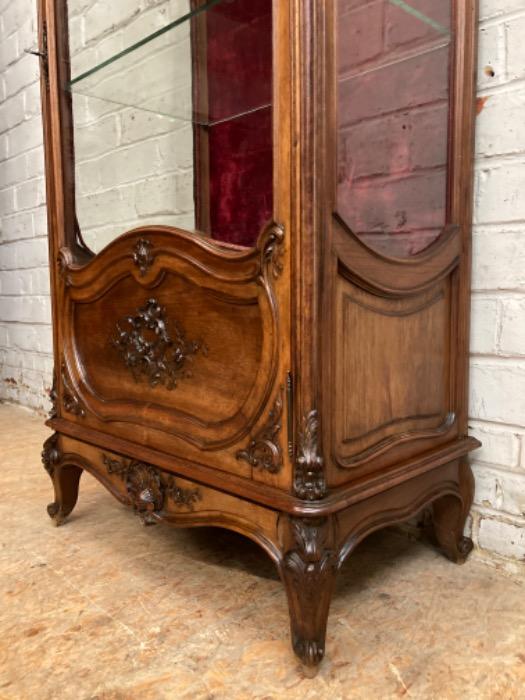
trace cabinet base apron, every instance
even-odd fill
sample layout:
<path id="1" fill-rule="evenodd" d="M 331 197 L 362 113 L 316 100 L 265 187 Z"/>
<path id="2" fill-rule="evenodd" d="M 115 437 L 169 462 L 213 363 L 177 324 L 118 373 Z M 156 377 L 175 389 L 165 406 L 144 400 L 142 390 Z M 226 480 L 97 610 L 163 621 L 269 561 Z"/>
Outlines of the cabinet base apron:
<path id="1" fill-rule="evenodd" d="M 382 486 L 374 490 L 360 491 L 358 486 L 345 487 L 316 502 L 302 501 L 282 493 L 278 509 L 267 504 L 277 501 L 272 493 L 268 493 L 264 503 L 252 494 L 248 499 L 202 479 L 190 479 L 178 469 L 172 457 L 169 470 L 163 459 L 147 460 L 130 456 L 130 452 L 110 450 L 99 440 L 89 443 L 56 431 L 44 444 L 42 461 L 53 483 L 55 500 L 46 507 L 55 526 L 63 525 L 76 505 L 82 472 L 86 470 L 95 477 L 122 503 L 132 508 L 142 524 L 148 526 L 164 522 L 180 527 L 216 526 L 233 530 L 257 542 L 275 562 L 286 591 L 290 615 L 292 646 L 307 675 L 314 676 L 324 656 L 327 620 L 337 574 L 346 559 L 361 540 L 374 531 L 409 519 L 426 507 L 431 506 L 433 539 L 446 556 L 455 563 L 463 563 L 472 549 L 472 541 L 463 534 L 473 495 L 473 479 L 466 453 L 478 444 L 471 438 L 459 441 L 456 447 L 457 456 L 448 460 L 452 450 L 428 459 L 424 470 L 404 469 L 408 476 L 399 483 L 382 475 Z M 65 421 L 51 420 L 48 424 L 53 427 Z"/>

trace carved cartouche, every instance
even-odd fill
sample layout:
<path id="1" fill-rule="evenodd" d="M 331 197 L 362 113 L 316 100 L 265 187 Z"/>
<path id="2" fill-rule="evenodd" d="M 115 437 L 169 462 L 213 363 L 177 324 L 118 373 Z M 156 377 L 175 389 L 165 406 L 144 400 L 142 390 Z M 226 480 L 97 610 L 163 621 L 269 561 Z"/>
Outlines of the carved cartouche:
<path id="1" fill-rule="evenodd" d="M 119 321 L 116 325 L 116 331 L 111 340 L 111 345 L 117 350 L 121 360 L 131 372 L 136 382 L 144 378 L 152 388 L 162 384 L 168 390 L 175 389 L 180 378 L 192 376 L 187 367 L 187 361 L 200 351 L 205 355 L 208 349 L 199 341 L 188 341 L 181 327 L 175 320 L 167 318 L 165 310 L 156 299 L 149 299 L 144 306 L 140 308 L 133 314 Z"/>

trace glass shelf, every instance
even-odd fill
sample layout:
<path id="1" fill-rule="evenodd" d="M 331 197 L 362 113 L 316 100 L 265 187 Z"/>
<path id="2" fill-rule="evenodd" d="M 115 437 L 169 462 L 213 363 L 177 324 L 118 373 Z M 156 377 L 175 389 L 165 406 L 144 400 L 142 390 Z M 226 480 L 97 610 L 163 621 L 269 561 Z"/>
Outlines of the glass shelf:
<path id="1" fill-rule="evenodd" d="M 424 12 L 417 6 L 418 2 L 409 3 L 404 0 L 388 0 L 390 5 L 394 6 L 405 12 L 410 16 L 421 22 L 439 34 L 445 35 L 450 37 L 451 33 L 450 26 L 446 26 L 435 18 Z"/>
<path id="2" fill-rule="evenodd" d="M 76 213 L 85 242 L 96 253 L 126 230 L 147 225 L 167 225 L 240 246 L 253 246 L 263 225 L 273 216 L 272 0 L 157 0 L 153 3 L 130 2 L 68 0 L 71 79 L 66 89 L 71 93 L 74 133 Z"/>
<path id="3" fill-rule="evenodd" d="M 190 20 L 205 11 L 224 1 L 225 0 L 208 0 L 192 10 L 184 13 L 165 26 L 147 35 L 123 50 L 118 52 L 77 76 L 70 81 L 69 86 L 70 87 L 131 53 L 170 31 L 176 27 Z"/>
<path id="4" fill-rule="evenodd" d="M 255 73 L 251 90 L 248 83 L 243 84 L 242 90 L 233 91 L 229 80 L 230 94 L 220 100 L 223 109 L 210 109 L 207 93 L 211 86 L 224 84 L 223 75 L 234 68 L 227 59 L 212 68 L 207 64 L 205 54 L 196 64 L 187 46 L 195 41 L 195 22 L 205 22 L 206 12 L 220 5 L 224 7 L 229 0 L 208 0 L 192 10 L 184 13 L 161 28 L 143 37 L 131 45 L 73 77 L 66 88 L 75 95 L 102 101 L 109 106 L 130 107 L 178 122 L 184 121 L 203 126 L 214 126 L 223 122 L 237 119 L 258 111 L 272 109 L 270 90 L 261 98 L 261 90 Z M 243 31 L 244 17 L 222 12 L 222 33 L 231 35 Z M 72 73 L 75 69 L 74 55 L 72 61 Z M 192 89 L 187 88 L 191 75 Z"/>

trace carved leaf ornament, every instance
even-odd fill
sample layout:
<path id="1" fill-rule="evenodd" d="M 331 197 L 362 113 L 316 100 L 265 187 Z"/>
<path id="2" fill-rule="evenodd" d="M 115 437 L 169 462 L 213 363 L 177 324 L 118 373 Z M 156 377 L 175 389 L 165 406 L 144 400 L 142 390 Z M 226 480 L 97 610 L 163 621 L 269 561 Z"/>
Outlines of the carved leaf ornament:
<path id="1" fill-rule="evenodd" d="M 294 480 L 294 488 L 296 495 L 300 498 L 311 501 L 323 498 L 326 494 L 327 490 L 324 472 L 324 461 L 319 450 L 318 440 L 319 422 L 317 410 L 311 410 L 304 419 L 301 434 L 300 432 Z"/>

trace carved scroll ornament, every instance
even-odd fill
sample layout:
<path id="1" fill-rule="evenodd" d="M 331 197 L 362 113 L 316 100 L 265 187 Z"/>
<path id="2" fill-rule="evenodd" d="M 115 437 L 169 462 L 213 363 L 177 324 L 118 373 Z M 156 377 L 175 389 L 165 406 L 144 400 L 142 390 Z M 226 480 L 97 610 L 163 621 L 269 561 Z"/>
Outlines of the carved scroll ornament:
<path id="1" fill-rule="evenodd" d="M 262 277 L 273 277 L 273 279 L 277 279 L 283 271 L 283 264 L 282 259 L 285 234 L 284 228 L 282 225 L 272 222 L 265 229 L 262 233 L 258 245 L 258 249 L 260 253 L 260 262 Z"/>
<path id="2" fill-rule="evenodd" d="M 190 341 L 186 339 L 184 331 L 175 320 L 167 319 L 165 310 L 156 299 L 150 299 L 144 306 L 131 315 L 118 322 L 116 326 L 116 334 L 112 337 L 111 343 L 118 352 L 122 361 L 131 372 L 136 382 L 145 377 L 152 388 L 162 384 L 169 390 L 176 388 L 178 381 L 182 378 L 191 376 L 191 372 L 186 368 L 187 361 L 200 351 L 205 355 L 208 351 L 201 341 Z"/>
<path id="3" fill-rule="evenodd" d="M 263 469 L 274 474 L 279 472 L 283 465 L 283 458 L 282 449 L 279 443 L 279 435 L 281 428 L 281 422 L 283 407 L 283 389 L 281 388 L 280 392 L 269 415 L 267 420 L 260 430 L 251 440 L 245 449 L 239 450 L 236 454 L 236 459 L 247 461 L 252 467 Z"/>

